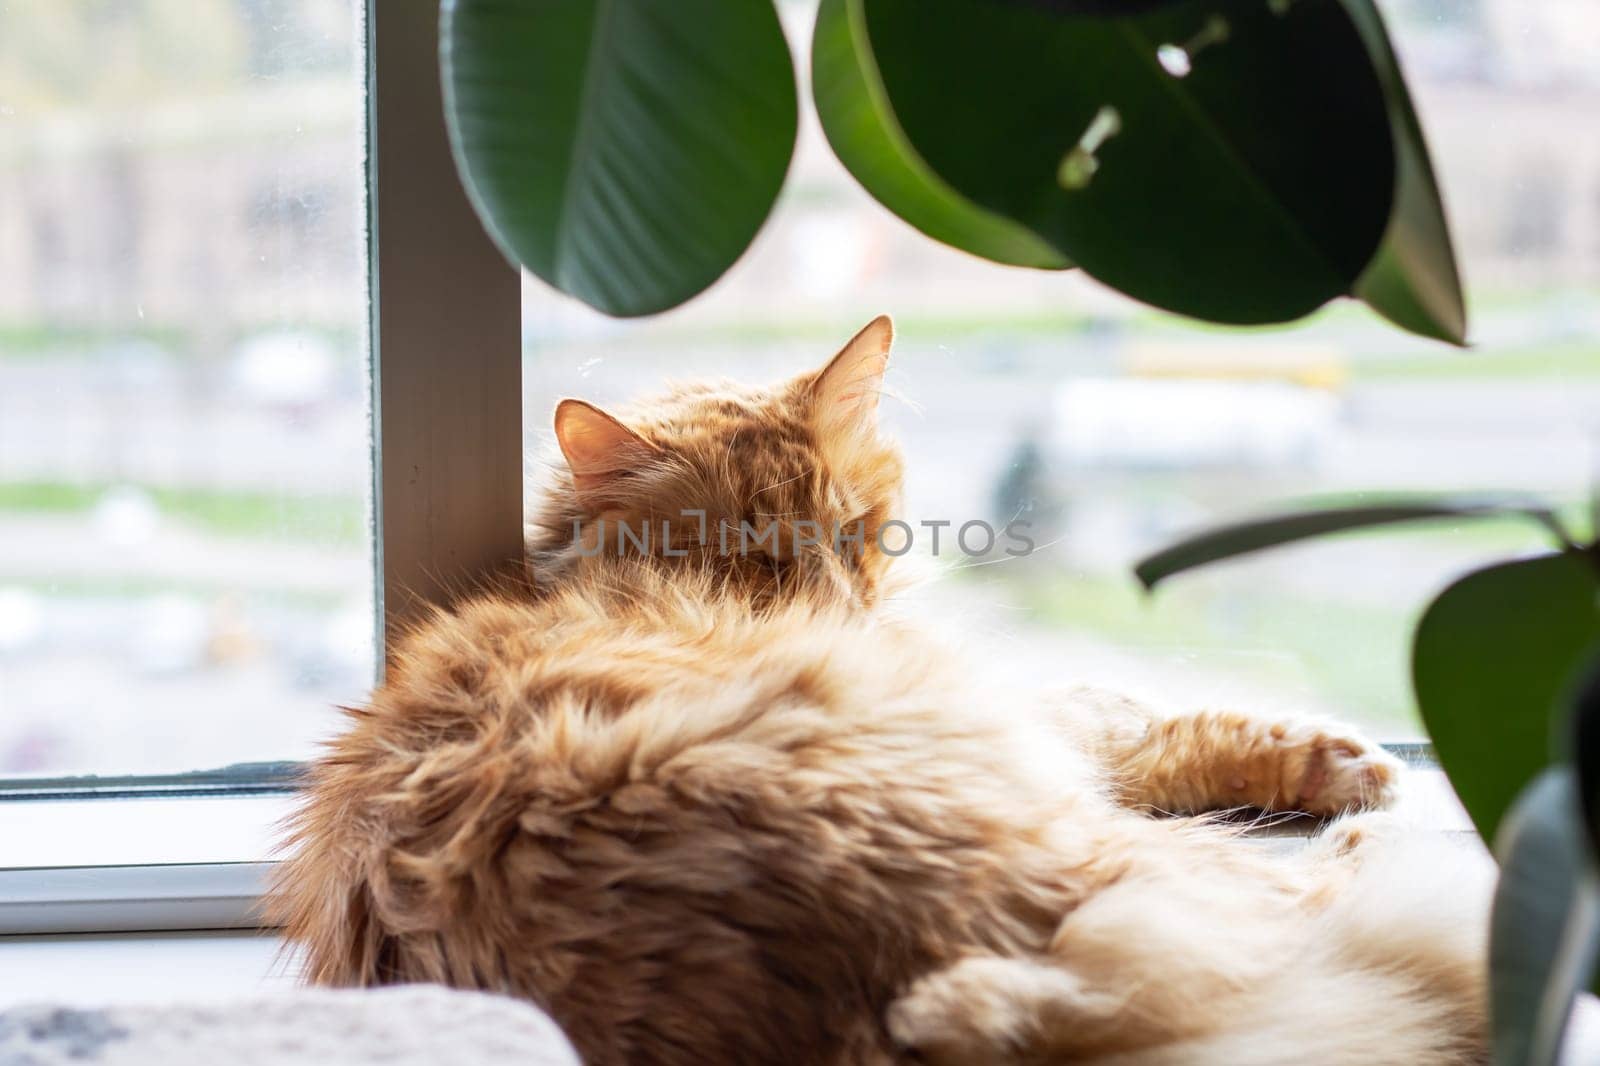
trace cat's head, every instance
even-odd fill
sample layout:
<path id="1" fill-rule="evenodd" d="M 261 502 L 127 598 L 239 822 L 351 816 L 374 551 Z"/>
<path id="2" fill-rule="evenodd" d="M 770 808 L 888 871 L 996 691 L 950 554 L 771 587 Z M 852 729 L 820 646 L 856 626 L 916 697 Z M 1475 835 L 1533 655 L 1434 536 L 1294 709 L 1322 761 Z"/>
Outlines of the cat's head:
<path id="1" fill-rule="evenodd" d="M 890 318 L 880 315 L 822 367 L 768 388 L 720 383 L 682 386 L 612 414 L 575 398 L 562 401 L 555 411 L 555 435 L 565 462 L 538 516 L 533 552 L 535 567 L 627 566 L 630 559 L 652 567 L 679 567 L 757 605 L 796 599 L 870 607 L 879 600 L 885 572 L 899 544 L 884 523 L 897 516 L 903 469 L 899 451 L 878 432 L 878 402 L 894 332 Z"/>

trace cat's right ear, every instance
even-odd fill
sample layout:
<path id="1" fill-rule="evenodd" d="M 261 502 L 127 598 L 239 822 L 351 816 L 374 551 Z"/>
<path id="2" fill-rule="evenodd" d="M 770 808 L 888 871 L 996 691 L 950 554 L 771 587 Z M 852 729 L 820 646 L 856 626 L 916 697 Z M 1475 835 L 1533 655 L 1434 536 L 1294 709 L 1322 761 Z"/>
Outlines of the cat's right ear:
<path id="1" fill-rule="evenodd" d="M 858 332 L 818 374 L 812 387 L 816 416 L 825 437 L 854 435 L 875 425 L 879 399 L 894 337 L 893 323 L 888 315 L 879 315 Z"/>
<path id="2" fill-rule="evenodd" d="M 588 403 L 574 399 L 564 399 L 557 406 L 554 418 L 554 429 L 559 446 L 568 464 L 576 488 L 580 494 L 590 494 L 604 490 L 620 475 L 659 455 L 659 449 L 610 415 Z"/>

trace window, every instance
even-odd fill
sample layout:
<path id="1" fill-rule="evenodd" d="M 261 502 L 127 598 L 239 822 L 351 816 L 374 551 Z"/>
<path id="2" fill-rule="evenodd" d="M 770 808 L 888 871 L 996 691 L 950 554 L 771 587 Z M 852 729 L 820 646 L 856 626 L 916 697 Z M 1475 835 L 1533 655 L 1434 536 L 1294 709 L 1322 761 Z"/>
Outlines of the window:
<path id="1" fill-rule="evenodd" d="M 1173 700 L 1326 708 L 1398 740 L 1416 735 L 1405 671 L 1406 633 L 1427 592 L 1470 565 L 1540 541 L 1518 525 L 1441 528 L 1294 549 L 1183 578 L 1149 602 L 1135 591 L 1128 564 L 1180 531 L 1297 496 L 1416 490 L 1533 489 L 1578 507 L 1596 471 L 1600 373 L 1600 148 L 1570 138 L 1600 106 L 1599 19 L 1579 3 L 1529 9 L 1510 0 L 1398 0 L 1386 5 L 1443 177 L 1473 307 L 1476 349 L 1462 354 L 1410 338 L 1345 305 L 1288 330 L 1221 331 L 1154 314 L 1078 277 L 1002 269 L 931 243 L 888 215 L 846 178 L 809 116 L 783 199 L 752 251 L 709 295 L 649 321 L 611 321 L 516 276 L 488 243 L 461 194 L 439 119 L 433 4 L 308 0 L 143 0 L 110 6 L 23 0 L 0 7 L 0 398 L 0 931 L 245 924 L 293 770 L 380 668 L 374 635 L 520 547 L 523 452 L 546 444 L 549 412 L 561 394 L 610 403 L 695 374 L 774 379 L 816 364 L 874 313 L 892 311 L 901 332 L 890 383 L 913 403 L 885 405 L 885 418 L 908 452 L 912 520 L 1028 522 L 1037 548 L 1024 558 L 947 551 L 928 611 L 962 627 L 1013 684 L 1103 682 Z M 786 0 L 779 7 L 802 55 L 812 4 Z"/>
<path id="2" fill-rule="evenodd" d="M 168 773 L 237 762 L 303 758 L 332 723 L 330 704 L 358 697 L 374 677 L 363 224 L 361 53 L 357 12 L 348 0 L 194 0 L 82 5 L 26 0 L 0 13 L 0 278 L 0 487 L 0 776 Z"/>
<path id="3" fill-rule="evenodd" d="M 71 6 L 30 0 L 0 9 L 0 263 L 9 284 L 0 295 L 0 764 L 0 932 L 249 925 L 296 765 L 339 720 L 333 704 L 362 698 L 380 667 L 376 635 L 477 572 L 518 554 L 521 526 L 516 275 L 482 235 L 456 179 L 443 127 L 436 68 L 436 4 L 363 5 L 352 0 L 216 0 Z"/>

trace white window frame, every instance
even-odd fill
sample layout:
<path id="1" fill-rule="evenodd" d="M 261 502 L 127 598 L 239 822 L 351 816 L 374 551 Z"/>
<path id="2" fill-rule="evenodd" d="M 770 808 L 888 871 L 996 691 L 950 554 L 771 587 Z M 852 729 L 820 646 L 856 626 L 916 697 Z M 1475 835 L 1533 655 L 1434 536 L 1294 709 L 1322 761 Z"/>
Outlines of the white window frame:
<path id="1" fill-rule="evenodd" d="M 375 581 L 378 647 L 433 603 L 443 602 L 522 553 L 522 444 L 520 277 L 488 238 L 457 178 L 444 123 L 438 63 L 439 0 L 367 0 L 365 5 L 367 229 Z M 272 762 L 162 777 L 84 778 L 0 782 L 0 934 L 252 927 L 271 861 L 270 843 L 277 821 L 289 810 L 297 766 Z M 142 835 L 123 823 L 131 801 L 147 804 L 139 813 L 155 830 Z"/>

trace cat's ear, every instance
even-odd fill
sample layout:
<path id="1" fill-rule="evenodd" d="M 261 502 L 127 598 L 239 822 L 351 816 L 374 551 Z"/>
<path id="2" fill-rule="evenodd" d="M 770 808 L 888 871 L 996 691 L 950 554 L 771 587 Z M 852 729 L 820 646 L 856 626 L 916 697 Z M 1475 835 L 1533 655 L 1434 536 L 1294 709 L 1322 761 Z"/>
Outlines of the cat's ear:
<path id="1" fill-rule="evenodd" d="M 824 434 L 845 433 L 871 428 L 875 423 L 879 398 L 894 336 L 893 323 L 888 315 L 879 315 L 861 329 L 819 373 L 812 387 L 815 416 Z"/>
<path id="2" fill-rule="evenodd" d="M 557 406 L 554 418 L 554 429 L 559 446 L 568 463 L 575 486 L 580 493 L 589 493 L 605 488 L 621 473 L 637 468 L 639 464 L 659 455 L 659 449 L 607 413 L 583 401 L 565 398 Z"/>

